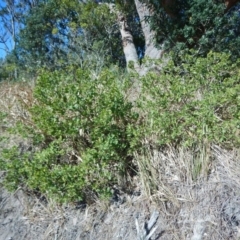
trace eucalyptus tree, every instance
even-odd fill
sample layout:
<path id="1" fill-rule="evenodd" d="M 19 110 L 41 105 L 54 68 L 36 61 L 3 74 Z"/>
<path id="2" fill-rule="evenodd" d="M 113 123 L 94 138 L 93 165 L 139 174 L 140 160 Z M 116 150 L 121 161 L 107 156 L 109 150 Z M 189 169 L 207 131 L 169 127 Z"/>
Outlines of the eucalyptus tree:
<path id="1" fill-rule="evenodd" d="M 72 1 L 53 0 L 41 1 L 29 13 L 24 19 L 24 28 L 20 33 L 17 45 L 17 50 L 20 57 L 29 65 L 35 66 L 39 63 L 40 67 L 44 65 L 53 68 L 59 68 L 71 64 L 75 64 L 82 66 L 87 61 L 93 63 L 92 60 L 95 58 L 97 62 L 102 56 L 105 65 L 114 64 L 125 65 L 125 61 L 121 42 L 120 33 L 115 18 L 109 14 L 109 8 L 105 5 L 101 5 L 94 1 L 89 1 L 85 2 L 76 0 Z"/>
<path id="2" fill-rule="evenodd" d="M 97 1 L 98 6 L 94 5 L 94 8 L 100 8 L 104 4 L 109 7 L 110 12 L 109 16 L 115 20 L 119 29 L 121 36 L 122 45 L 127 65 L 132 61 L 137 70 L 141 69 L 139 58 L 146 57 L 146 58 L 157 59 L 164 57 L 168 58 L 167 52 L 172 51 L 175 55 L 175 62 L 179 61 L 180 56 L 190 49 L 195 49 L 198 55 L 204 56 L 211 50 L 220 52 L 224 51 L 232 54 L 233 58 L 237 58 L 239 55 L 240 44 L 239 31 L 239 5 L 237 0 L 230 0 L 226 1 L 220 0 L 211 0 L 207 1 L 201 0 L 136 0 L 126 1 L 117 0 L 115 1 Z M 107 22 L 100 18 L 99 22 L 105 27 L 109 26 Z M 136 41 L 136 39 L 141 39 L 141 45 Z M 139 54 L 139 45 L 141 50 L 141 54 Z M 128 16 L 135 16 L 131 18 Z"/>
<path id="3" fill-rule="evenodd" d="M 240 46 L 239 33 L 240 29 L 238 9 L 238 1 L 208 0 L 131 0 L 127 1 L 119 0 L 112 1 L 104 0 L 100 1 L 90 0 L 81 1 L 77 0 L 39 0 L 24 18 L 24 26 L 18 38 L 17 49 L 20 58 L 30 64 L 57 68 L 74 63 L 82 67 L 85 62 L 97 64 L 101 61 L 103 65 L 118 64 L 123 67 L 133 61 L 136 69 L 141 68 L 141 58 L 158 59 L 164 57 L 169 58 L 167 54 L 170 50 L 174 52 L 177 63 L 181 54 L 191 49 L 195 49 L 198 55 L 205 55 L 212 50 L 221 52 L 223 51 L 232 53 L 233 57 L 238 57 Z"/>
<path id="4" fill-rule="evenodd" d="M 240 34 L 240 25 L 239 6 L 238 1 L 234 0 L 222 1 L 224 0 L 212 0 L 208 1 L 202 0 L 135 0 L 130 2 L 135 5 L 138 13 L 145 41 L 145 56 L 151 58 L 157 59 L 167 55 L 165 54 L 170 50 L 175 53 L 175 61 L 183 53 L 191 49 L 195 49 L 198 55 L 206 55 L 210 50 L 222 52 L 223 51 L 231 53 L 236 59 L 239 55 L 240 43 L 239 32 Z M 121 30 L 126 59 L 130 56 L 137 56 L 134 52 L 134 45 L 129 41 L 123 40 L 134 38 L 129 36 L 132 32 L 126 27 L 124 32 L 124 26 L 129 26 L 125 18 L 121 17 L 120 19 L 125 22 L 120 23 Z M 122 5 L 130 4 L 125 1 L 118 1 Z M 135 58 L 134 62 L 138 62 L 138 58 Z M 128 53 L 132 50 L 132 54 Z"/>

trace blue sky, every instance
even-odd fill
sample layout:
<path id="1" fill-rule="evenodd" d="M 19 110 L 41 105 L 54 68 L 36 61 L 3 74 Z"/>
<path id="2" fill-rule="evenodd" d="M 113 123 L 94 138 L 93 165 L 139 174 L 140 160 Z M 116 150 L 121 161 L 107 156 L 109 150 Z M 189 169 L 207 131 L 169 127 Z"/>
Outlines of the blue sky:
<path id="1" fill-rule="evenodd" d="M 6 54 L 4 50 L 0 49 L 0 58 L 4 58 Z M 1 45 L 1 44 L 0 43 L 0 45 Z"/>
<path id="2" fill-rule="evenodd" d="M 4 47 L 3 44 L 0 43 L 0 58 L 1 58 L 5 57 L 5 53 L 6 54 L 4 50 L 1 49 Z M 3 1 L 1 0 L 0 1 L 0 6 L 2 6 L 3 5 Z M 0 24 L 0 28 L 2 29 L 1 22 Z"/>
<path id="3" fill-rule="evenodd" d="M 1 44 L 0 42 L 0 58 L 4 58 L 6 55 L 6 51 L 3 49 L 5 48 L 4 44 Z M 0 0 L 0 5 L 1 7 L 5 5 L 3 0 Z M 3 27 L 0 21 L 0 34 L 2 34 L 2 31 Z M 7 43 L 8 47 L 11 47 L 11 42 L 10 41 Z"/>
<path id="4" fill-rule="evenodd" d="M 1 48 L 4 48 L 4 45 L 0 43 L 0 58 L 4 58 L 6 55 L 6 51 Z"/>

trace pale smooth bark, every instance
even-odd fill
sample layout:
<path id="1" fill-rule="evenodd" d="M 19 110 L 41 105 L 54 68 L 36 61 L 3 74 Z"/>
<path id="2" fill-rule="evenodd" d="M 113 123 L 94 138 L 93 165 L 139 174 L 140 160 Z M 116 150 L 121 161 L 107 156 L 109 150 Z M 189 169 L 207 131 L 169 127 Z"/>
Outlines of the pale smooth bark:
<path id="1" fill-rule="evenodd" d="M 124 16 L 119 13 L 118 18 L 122 40 L 124 54 L 126 59 L 127 67 L 129 67 L 130 62 L 132 62 L 135 70 L 137 70 L 140 68 L 138 56 L 136 48 L 133 41 L 133 37 L 131 32 L 127 24 L 127 22 Z"/>
<path id="2" fill-rule="evenodd" d="M 145 38 L 145 57 L 148 57 L 152 59 L 159 59 L 161 58 L 163 54 L 163 50 L 161 49 L 156 48 L 154 41 L 154 35 L 155 33 L 151 30 L 150 25 L 146 20 L 146 16 L 147 17 L 151 16 L 150 11 L 146 4 L 143 3 L 138 0 L 134 0 L 135 2 L 136 7 L 141 23 L 142 30 Z"/>
<path id="3" fill-rule="evenodd" d="M 116 9 L 114 4 L 108 4 L 110 11 L 116 14 L 118 23 L 120 28 L 120 33 L 121 33 L 123 49 L 127 65 L 128 71 L 130 70 L 130 64 L 132 61 L 134 70 L 138 72 L 141 75 L 145 75 L 148 71 L 150 67 L 140 66 L 139 60 L 136 48 L 134 44 L 133 37 L 131 31 L 128 26 L 126 18 L 123 13 L 117 10 Z M 146 4 L 144 4 L 138 0 L 134 0 L 136 7 L 141 23 L 141 25 L 145 40 L 145 57 L 148 57 L 150 59 L 161 59 L 164 51 L 162 49 L 158 49 L 155 45 L 154 41 L 154 37 L 155 33 L 151 30 L 150 25 L 145 18 L 150 15 L 150 11 Z"/>
<path id="4" fill-rule="evenodd" d="M 108 4 L 108 6 L 111 12 L 115 14 L 116 14 L 118 23 L 119 26 L 122 39 L 122 41 L 123 49 L 127 65 L 128 71 L 131 61 L 133 64 L 134 69 L 138 71 L 140 68 L 140 66 L 136 48 L 133 41 L 133 37 L 130 29 L 128 26 L 126 19 L 126 18 L 123 13 L 122 13 L 116 9 L 114 4 Z"/>

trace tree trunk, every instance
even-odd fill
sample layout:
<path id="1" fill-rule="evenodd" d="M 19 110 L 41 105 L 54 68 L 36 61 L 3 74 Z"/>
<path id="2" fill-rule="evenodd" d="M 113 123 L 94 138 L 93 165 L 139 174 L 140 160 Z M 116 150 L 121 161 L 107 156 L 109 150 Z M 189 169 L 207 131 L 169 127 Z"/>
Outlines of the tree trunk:
<path id="1" fill-rule="evenodd" d="M 131 32 L 127 24 L 127 22 L 125 18 L 122 14 L 119 14 L 118 17 L 118 21 L 120 26 L 120 30 L 122 38 L 123 49 L 125 56 L 128 69 L 129 67 L 130 62 L 132 62 L 135 70 L 139 70 L 140 67 L 139 62 L 137 51 L 133 41 L 133 37 Z"/>
<path id="2" fill-rule="evenodd" d="M 161 58 L 163 54 L 163 50 L 155 47 L 154 38 L 154 32 L 151 30 L 150 25 L 146 20 L 145 18 L 151 15 L 150 11 L 146 4 L 143 3 L 138 0 L 134 0 L 135 2 L 136 7 L 141 23 L 142 29 L 145 39 L 145 57 L 148 57 L 152 59 L 159 59 Z"/>
<path id="3" fill-rule="evenodd" d="M 136 48 L 135 47 L 133 40 L 133 37 L 131 31 L 128 26 L 126 19 L 123 13 L 122 13 L 116 9 L 114 4 L 107 4 L 111 12 L 117 15 L 117 19 L 120 29 L 120 33 L 121 33 L 123 49 L 127 65 L 128 71 L 129 69 L 131 61 L 133 64 L 134 69 L 138 71 L 140 68 L 140 66 Z"/>

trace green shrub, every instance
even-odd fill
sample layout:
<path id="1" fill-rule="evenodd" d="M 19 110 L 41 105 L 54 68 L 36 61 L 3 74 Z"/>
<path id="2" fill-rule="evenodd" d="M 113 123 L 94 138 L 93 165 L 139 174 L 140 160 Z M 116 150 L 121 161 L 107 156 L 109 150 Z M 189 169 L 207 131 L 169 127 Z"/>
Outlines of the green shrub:
<path id="1" fill-rule="evenodd" d="M 91 192 L 98 195 L 105 195 L 109 193 L 112 185 L 117 183 L 117 176 L 124 176 L 131 168 L 132 150 L 130 144 L 132 136 L 131 132 L 138 116 L 132 110 L 132 104 L 126 101 L 122 92 L 127 85 L 118 77 L 117 72 L 109 70 L 104 71 L 98 76 L 94 78 L 90 71 L 80 69 L 76 70 L 49 72 L 42 72 L 36 84 L 34 92 L 34 101 L 29 110 L 31 118 L 27 123 L 23 122 L 19 129 L 33 140 L 35 152 L 30 154 L 20 154 L 16 148 L 6 151 L 0 166 L 7 172 L 5 182 L 11 188 L 15 188 L 21 184 L 31 189 L 37 190 L 60 201 L 72 201 L 88 198 L 87 194 Z"/>
<path id="2" fill-rule="evenodd" d="M 240 61 L 233 63 L 229 60 L 229 55 L 222 53 L 209 53 L 206 58 L 195 58 L 194 54 L 183 56 L 183 65 L 176 67 L 171 60 L 160 74 L 154 73 L 147 74 L 142 80 L 143 92 L 138 104 L 143 113 L 144 119 L 144 125 L 141 131 L 146 138 L 154 136 L 154 144 L 161 145 L 171 145 L 176 146 L 183 145 L 190 146 L 201 143 L 206 142 L 219 144 L 225 147 L 239 146 L 240 140 L 239 134 L 240 132 L 240 86 L 239 82 L 240 74 L 239 69 Z"/>
<path id="3" fill-rule="evenodd" d="M 177 147 L 183 146 L 200 148 L 205 150 L 194 157 L 195 166 L 194 179 L 205 163 L 196 159 L 206 156 L 211 143 L 215 143 L 225 147 L 239 146 L 240 140 L 240 105 L 239 62 L 232 63 L 227 54 L 211 53 L 205 58 L 195 58 L 194 53 L 184 57 L 182 65 L 176 67 L 171 60 L 159 73 L 151 72 L 141 78 L 141 94 L 134 107 L 141 117 L 133 110 L 132 104 L 125 100 L 124 94 L 129 84 L 127 77 L 124 81 L 115 70 L 104 70 L 97 76 L 86 70 L 76 70 L 49 72 L 42 72 L 37 82 L 34 92 L 34 98 L 29 110 L 31 118 L 19 125 L 17 130 L 32 140 L 34 147 L 34 152 L 21 153 L 17 147 L 4 151 L 0 159 L 0 168 L 6 171 L 5 183 L 11 189 L 23 186 L 40 192 L 61 201 L 71 201 L 92 198 L 92 193 L 99 196 L 105 196 L 109 193 L 112 186 L 117 183 L 118 177 L 126 175 L 133 169 L 133 152 L 142 154 L 146 157 L 144 145 L 148 142 L 148 149 L 152 149 L 150 145 L 157 147 L 170 145 Z M 150 169 L 151 165 L 144 170 Z"/>

